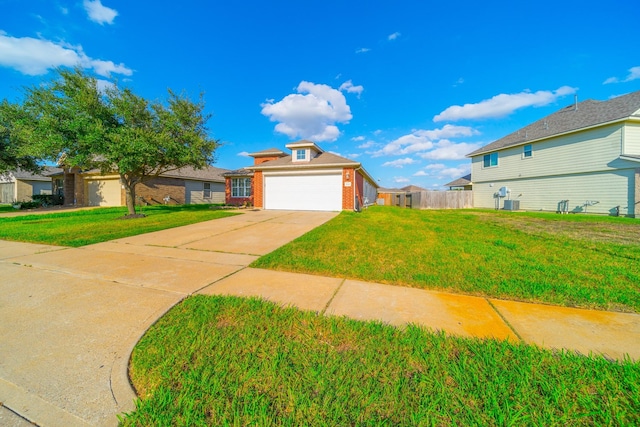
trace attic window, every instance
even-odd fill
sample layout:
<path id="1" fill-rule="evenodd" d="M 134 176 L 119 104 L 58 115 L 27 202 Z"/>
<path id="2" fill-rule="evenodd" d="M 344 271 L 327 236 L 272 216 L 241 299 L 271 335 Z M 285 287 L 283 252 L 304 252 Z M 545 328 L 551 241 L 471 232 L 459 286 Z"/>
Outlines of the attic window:
<path id="1" fill-rule="evenodd" d="M 523 146 L 523 158 L 528 158 L 532 157 L 533 153 L 532 152 L 532 145 L 530 144 Z"/>
<path id="2" fill-rule="evenodd" d="M 297 151 L 296 149 L 296 160 L 306 160 L 306 150 L 302 149 L 298 149 Z"/>

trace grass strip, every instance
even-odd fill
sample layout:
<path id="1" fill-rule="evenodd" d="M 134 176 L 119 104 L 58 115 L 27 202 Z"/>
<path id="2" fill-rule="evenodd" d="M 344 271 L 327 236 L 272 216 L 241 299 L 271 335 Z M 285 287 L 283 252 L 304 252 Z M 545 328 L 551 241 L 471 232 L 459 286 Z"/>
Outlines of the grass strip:
<path id="1" fill-rule="evenodd" d="M 360 213 L 346 212 L 288 244 L 252 263 L 252 267 L 322 275 L 412 287 L 456 292 L 487 297 L 621 311 L 640 312 L 640 222 L 635 219 L 610 217 L 458 210 L 426 211 L 377 206 Z"/>
<path id="2" fill-rule="evenodd" d="M 176 206 L 151 206 L 140 209 L 147 217 L 132 219 L 122 219 L 127 212 L 126 207 L 104 208 L 46 214 L 36 214 L 7 217 L 0 217 L 0 239 L 65 246 L 77 247 L 106 241 L 220 218 L 236 214 L 227 211 L 210 209 L 210 205 L 180 205 Z"/>
<path id="3" fill-rule="evenodd" d="M 327 317 L 254 299 L 216 296 L 194 296 L 176 306 L 145 334 L 132 353 L 130 377 L 139 395 L 136 410 L 121 418 L 121 426 L 153 426 L 258 425 L 262 426 L 335 425 L 373 426 L 446 425 L 638 425 L 640 421 L 640 364 L 629 361 L 612 362 L 600 357 L 549 351 L 521 343 L 451 337 L 414 326 L 398 328 L 375 322 L 363 322 L 335 317 Z"/>

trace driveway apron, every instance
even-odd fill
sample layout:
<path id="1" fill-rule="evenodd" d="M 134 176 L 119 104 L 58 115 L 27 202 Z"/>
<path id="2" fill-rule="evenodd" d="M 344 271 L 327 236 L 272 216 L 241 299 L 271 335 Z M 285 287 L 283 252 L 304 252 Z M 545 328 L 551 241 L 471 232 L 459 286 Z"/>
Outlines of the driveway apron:
<path id="1" fill-rule="evenodd" d="M 248 211 L 240 215 L 78 248 L 68 248 L 0 241 L 0 407 L 4 406 L 25 419 L 43 426 L 117 425 L 117 414 L 133 410 L 135 396 L 127 377 L 128 358 L 134 346 L 144 332 L 171 307 L 186 297 L 244 268 L 259 256 L 268 253 L 334 217 L 337 213 L 276 211 Z"/>

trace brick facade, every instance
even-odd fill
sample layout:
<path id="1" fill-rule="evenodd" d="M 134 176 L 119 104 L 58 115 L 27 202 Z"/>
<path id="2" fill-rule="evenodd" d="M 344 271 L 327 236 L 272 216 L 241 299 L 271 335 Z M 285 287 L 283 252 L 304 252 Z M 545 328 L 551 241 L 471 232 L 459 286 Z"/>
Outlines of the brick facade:
<path id="1" fill-rule="evenodd" d="M 226 177 L 225 182 L 225 203 L 230 205 L 234 205 L 238 206 L 247 204 L 254 205 L 254 182 L 252 178 L 251 182 L 251 197 L 232 197 L 232 179 L 237 178 L 251 178 L 247 176 L 239 176 L 237 177 Z"/>
<path id="2" fill-rule="evenodd" d="M 353 168 L 344 168 L 342 172 L 342 210 L 354 210 L 354 202 L 355 180 L 354 178 L 355 172 Z"/>
<path id="3" fill-rule="evenodd" d="M 155 204 L 185 204 L 186 200 L 185 185 L 184 180 L 172 178 L 157 177 L 136 186 L 136 204 L 141 204 L 143 198 L 146 203 Z M 164 200 L 167 196 L 169 198 L 168 203 Z"/>
<path id="4" fill-rule="evenodd" d="M 263 182 L 263 175 L 262 171 L 256 171 L 253 178 L 252 183 L 253 187 L 254 205 L 257 208 L 264 208 Z"/>

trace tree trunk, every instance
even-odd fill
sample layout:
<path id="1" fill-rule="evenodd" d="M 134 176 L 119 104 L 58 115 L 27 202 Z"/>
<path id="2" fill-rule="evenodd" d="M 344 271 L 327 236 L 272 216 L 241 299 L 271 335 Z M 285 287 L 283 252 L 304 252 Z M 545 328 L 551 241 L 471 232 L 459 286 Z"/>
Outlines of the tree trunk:
<path id="1" fill-rule="evenodd" d="M 120 180 L 123 182 L 125 189 L 126 204 L 128 211 L 128 215 L 136 215 L 135 200 L 135 187 L 138 182 L 130 182 L 124 177 Z"/>

